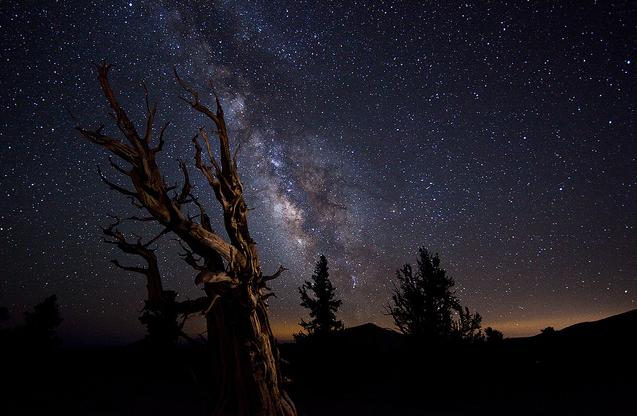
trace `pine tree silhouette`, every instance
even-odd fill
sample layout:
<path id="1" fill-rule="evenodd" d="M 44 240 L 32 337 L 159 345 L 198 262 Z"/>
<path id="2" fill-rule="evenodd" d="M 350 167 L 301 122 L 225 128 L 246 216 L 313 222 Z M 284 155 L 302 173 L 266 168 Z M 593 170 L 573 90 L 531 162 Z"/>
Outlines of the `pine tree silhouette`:
<path id="1" fill-rule="evenodd" d="M 471 314 L 468 308 L 463 308 L 456 297 L 453 289 L 455 282 L 440 265 L 440 260 L 437 254 L 432 255 L 422 246 L 419 250 L 416 271 L 410 264 L 406 264 L 396 272 L 398 283 L 394 288 L 390 304 L 388 308 L 388 314 L 392 316 L 395 324 L 401 332 L 426 340 L 439 342 L 453 339 L 472 342 L 483 340 L 483 336 L 480 329 L 481 317 L 478 313 Z"/>
<path id="2" fill-rule="evenodd" d="M 313 274 L 310 281 L 307 281 L 298 289 L 302 299 L 301 305 L 309 310 L 309 314 L 312 319 L 308 322 L 301 320 L 300 324 L 306 332 L 302 332 L 295 334 L 295 338 L 299 340 L 309 336 L 319 336 L 343 329 L 343 323 L 336 319 L 336 313 L 342 302 L 341 300 L 335 298 L 335 289 L 329 278 L 328 263 L 325 256 L 321 255 L 317 263 Z M 309 295 L 308 291 L 314 294 Z"/>

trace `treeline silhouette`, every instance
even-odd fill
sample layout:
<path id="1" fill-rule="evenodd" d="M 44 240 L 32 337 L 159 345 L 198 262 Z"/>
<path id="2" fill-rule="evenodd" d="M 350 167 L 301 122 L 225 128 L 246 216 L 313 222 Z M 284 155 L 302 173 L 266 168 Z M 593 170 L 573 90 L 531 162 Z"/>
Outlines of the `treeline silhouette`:
<path id="1" fill-rule="evenodd" d="M 488 327 L 482 331 L 480 314 L 470 312 L 468 307 L 462 306 L 454 290 L 455 282 L 442 267 L 438 254 L 430 254 L 428 250 L 420 247 L 415 267 L 407 263 L 396 272 L 396 280 L 390 302 L 386 307 L 386 311 L 393 319 L 398 330 L 404 334 L 419 341 L 440 344 L 457 341 L 470 343 L 483 341 L 496 342 L 503 339 L 503 333 Z M 296 342 L 306 341 L 331 335 L 344 329 L 344 323 L 336 317 L 343 302 L 337 295 L 337 289 L 330 279 L 328 261 L 326 255 L 320 255 L 312 275 L 298 289 L 302 306 L 308 310 L 309 320 L 301 319 L 299 325 L 302 330 L 294 335 Z M 161 289 L 155 296 L 151 290 L 138 319 L 147 329 L 143 344 L 152 347 L 175 347 L 181 337 L 192 343 L 202 343 L 204 338 L 187 336 L 183 331 L 184 322 L 190 316 L 182 311 L 192 309 L 187 306 L 197 301 L 177 301 L 178 292 Z M 60 343 L 55 331 L 62 321 L 56 296 L 52 295 L 34 307 L 33 311 L 25 311 L 25 323 L 12 328 L 3 327 L 10 318 L 9 308 L 0 307 L 0 335 L 6 345 L 52 348 Z M 549 327 L 541 332 L 547 334 L 554 329 Z"/>
<path id="2" fill-rule="evenodd" d="M 62 320 L 60 313 L 56 295 L 51 295 L 33 307 L 33 311 L 26 311 L 24 314 L 24 323 L 12 327 L 6 326 L 10 319 L 11 315 L 7 307 L 0 307 L 0 350 L 5 354 L 12 351 L 37 350 L 41 352 L 54 349 L 59 346 L 60 341 L 57 335 L 56 331 Z"/>
<path id="3" fill-rule="evenodd" d="M 307 308 L 310 320 L 301 320 L 300 325 L 305 331 L 296 335 L 296 343 L 281 345 L 282 354 L 290 363 L 291 391 L 296 402 L 310 415 L 419 415 L 474 414 L 561 415 L 565 414 L 594 415 L 629 414 L 637 409 L 637 400 L 631 392 L 637 384 L 637 359 L 633 352 L 637 345 L 637 309 L 614 321 L 610 329 L 603 325 L 575 337 L 569 328 L 559 332 L 549 326 L 533 338 L 505 339 L 503 333 L 490 327 L 482 329 L 482 316 L 461 303 L 455 291 L 455 280 L 442 268 L 440 257 L 421 246 L 415 265 L 407 264 L 397 270 L 390 301 L 386 306 L 386 313 L 392 317 L 399 333 L 370 324 L 346 329 L 338 317 L 338 310 L 342 303 L 329 277 L 326 257 L 319 257 L 313 276 L 300 287 L 301 306 Z"/>
<path id="4" fill-rule="evenodd" d="M 330 278 L 328 259 L 320 255 L 312 275 L 299 288 L 299 302 L 308 312 L 300 321 L 295 343 L 280 345 L 287 387 L 298 406 L 300 415 L 511 415 L 566 415 L 628 415 L 637 408 L 634 389 L 637 384 L 637 310 L 590 324 L 580 324 L 560 331 L 548 326 L 535 337 L 506 339 L 501 332 L 489 327 L 482 329 L 480 314 L 472 311 L 456 296 L 454 279 L 444 270 L 439 256 L 421 247 L 415 265 L 406 264 L 397 271 L 391 297 L 384 310 L 394 319 L 398 332 L 369 324 L 348 328 L 337 316 L 343 301 Z M 65 414 L 208 415 L 215 405 L 211 392 L 215 369 L 207 362 L 206 344 L 197 338 L 178 344 L 180 321 L 177 305 L 173 310 L 154 310 L 146 303 L 139 320 L 147 329 L 145 340 L 123 348 L 60 349 L 56 330 L 62 319 L 55 295 L 49 297 L 24 314 L 24 323 L 9 326 L 10 310 L 0 307 L 0 341 L 8 363 L 4 369 L 4 399 L 0 400 L 0 414 L 29 414 L 45 412 Z M 176 293 L 161 305 L 177 304 Z"/>
<path id="5" fill-rule="evenodd" d="M 503 333 L 490 327 L 482 330 L 482 317 L 478 312 L 471 313 L 468 307 L 462 305 L 455 292 L 455 281 L 441 266 L 441 261 L 438 254 L 431 254 L 425 247 L 420 247 L 415 267 L 408 263 L 397 271 L 390 302 L 386 307 L 386 313 L 391 316 L 397 329 L 416 342 L 434 344 L 496 342 L 503 340 Z M 299 325 L 304 329 L 295 335 L 296 342 L 310 341 L 337 333 L 344 328 L 342 321 L 337 319 L 338 310 L 342 304 L 342 300 L 337 298 L 336 289 L 329 277 L 328 259 L 321 254 L 309 281 L 305 281 L 299 289 L 301 300 L 300 305 L 307 309 L 310 317 L 309 321 L 301 320 Z"/>

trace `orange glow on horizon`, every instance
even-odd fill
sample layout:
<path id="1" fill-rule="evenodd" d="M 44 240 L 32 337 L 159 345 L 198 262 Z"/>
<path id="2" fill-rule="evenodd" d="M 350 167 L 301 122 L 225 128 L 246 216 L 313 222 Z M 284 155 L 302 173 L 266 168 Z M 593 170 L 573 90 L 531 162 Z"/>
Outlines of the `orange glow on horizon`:
<path id="1" fill-rule="evenodd" d="M 483 322 L 482 328 L 491 327 L 503 332 L 504 336 L 509 338 L 518 337 L 524 337 L 538 335 L 542 329 L 550 326 L 558 330 L 578 323 L 596 321 L 625 311 L 621 310 L 608 312 L 604 311 L 587 313 L 576 314 L 567 316 L 551 316 L 505 321 L 487 321 Z M 299 332 L 302 328 L 296 323 L 278 322 L 274 321 L 272 324 L 272 330 L 276 338 L 281 342 L 289 342 L 293 341 L 293 334 Z M 388 322 L 371 322 L 381 327 L 396 330 L 396 328 Z M 346 325 L 346 328 L 360 325 L 364 322 Z"/>
<path id="2" fill-rule="evenodd" d="M 523 337 L 537 335 L 543 329 L 550 326 L 558 330 L 578 323 L 596 321 L 625 311 L 622 310 L 609 313 L 602 312 L 577 314 L 568 316 L 561 316 L 545 317 L 522 320 L 515 320 L 494 322 L 490 322 L 483 325 L 483 328 L 490 326 L 502 332 L 505 337 Z"/>

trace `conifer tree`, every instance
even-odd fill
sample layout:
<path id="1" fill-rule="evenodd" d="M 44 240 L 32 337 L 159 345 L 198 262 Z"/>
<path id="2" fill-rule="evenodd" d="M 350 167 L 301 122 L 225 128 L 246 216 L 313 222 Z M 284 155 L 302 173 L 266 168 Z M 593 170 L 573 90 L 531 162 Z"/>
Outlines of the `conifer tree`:
<path id="1" fill-rule="evenodd" d="M 480 327 L 482 317 L 477 313 L 471 314 L 468 308 L 463 308 L 454 293 L 455 282 L 440 265 L 440 260 L 437 254 L 432 255 L 425 249 L 420 247 L 415 271 L 410 264 L 406 264 L 396 272 L 398 283 L 395 287 L 387 313 L 392 316 L 395 324 L 401 332 L 426 340 L 439 342 L 453 339 L 472 342 L 481 341 L 483 337 Z"/>
<path id="2" fill-rule="evenodd" d="M 310 281 L 306 281 L 299 289 L 302 301 L 300 305 L 308 309 L 311 320 L 308 322 L 301 320 L 300 324 L 306 332 L 302 332 L 295 335 L 295 338 L 300 339 L 310 336 L 319 336 L 343 329 L 343 323 L 336 319 L 336 313 L 342 302 L 340 299 L 335 299 L 335 288 L 329 279 L 328 262 L 325 256 L 321 255 L 317 263 L 313 274 Z"/>
<path id="3" fill-rule="evenodd" d="M 484 335 L 481 329 L 481 323 L 482 319 L 481 315 L 477 312 L 473 314 L 470 312 L 468 307 L 462 308 L 459 304 L 456 309 L 458 316 L 457 320 L 454 321 L 453 330 L 454 335 L 460 340 L 470 342 L 480 342 L 484 341 Z"/>

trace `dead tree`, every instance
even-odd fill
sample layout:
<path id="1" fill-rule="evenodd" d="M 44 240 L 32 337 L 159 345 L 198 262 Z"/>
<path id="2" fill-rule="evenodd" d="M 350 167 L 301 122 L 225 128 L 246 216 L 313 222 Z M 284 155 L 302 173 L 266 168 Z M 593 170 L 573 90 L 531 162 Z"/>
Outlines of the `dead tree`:
<path id="1" fill-rule="evenodd" d="M 184 179 L 180 189 L 167 184 L 155 159 L 163 149 L 168 122 L 160 129 L 156 140 L 154 132 L 156 105 L 150 105 L 146 89 L 146 111 L 145 129 L 142 136 L 119 103 L 108 79 L 110 64 L 101 64 L 97 69 L 99 83 L 112 112 L 111 114 L 125 141 L 105 134 L 103 124 L 93 130 L 77 126 L 79 133 L 88 140 L 104 148 L 129 166 L 124 167 L 109 159 L 112 167 L 127 179 L 132 189 L 117 184 L 100 175 L 108 186 L 130 198 L 136 206 L 146 210 L 149 215 L 145 220 L 154 221 L 173 233 L 181 240 L 186 251 L 185 260 L 199 272 L 197 280 L 204 285 L 208 304 L 206 315 L 208 338 L 217 381 L 215 415 L 236 415 L 289 416 L 296 415 L 295 406 L 283 388 L 283 377 L 280 371 L 278 351 L 268 318 L 266 299 L 270 294 L 265 282 L 279 275 L 282 270 L 269 277 L 262 275 L 256 244 L 249 234 L 247 215 L 248 211 L 243 195 L 243 187 L 237 171 L 236 152 L 232 154 L 222 106 L 217 96 L 215 112 L 201 102 L 198 93 L 175 74 L 177 81 L 186 93 L 186 97 L 181 97 L 195 112 L 211 122 L 219 144 L 219 161 L 213 153 L 212 144 L 205 129 L 201 128 L 193 140 L 195 166 L 207 180 L 222 208 L 227 241 L 212 229 L 203 205 L 192 194 L 192 188 L 185 163 L 179 162 Z M 191 217 L 187 214 L 187 204 L 195 204 L 199 211 L 199 216 Z"/>
<path id="2" fill-rule="evenodd" d="M 169 347 L 175 345 L 180 337 L 192 342 L 192 338 L 183 331 L 184 324 L 189 317 L 196 313 L 204 311 L 208 303 L 206 297 L 178 302 L 176 299 L 177 293 L 171 290 L 164 290 L 161 275 L 154 249 L 150 246 L 166 233 L 166 229 L 153 238 L 144 243 L 141 236 L 137 236 L 135 241 L 129 241 L 118 228 L 121 223 L 120 219 L 116 218 L 114 223 L 103 229 L 106 243 L 113 244 L 125 253 L 141 257 L 148 267 L 130 266 L 123 265 L 117 260 L 110 260 L 116 267 L 145 276 L 146 280 L 147 297 L 139 320 L 147 327 L 148 332 L 147 339 L 155 347 Z"/>

